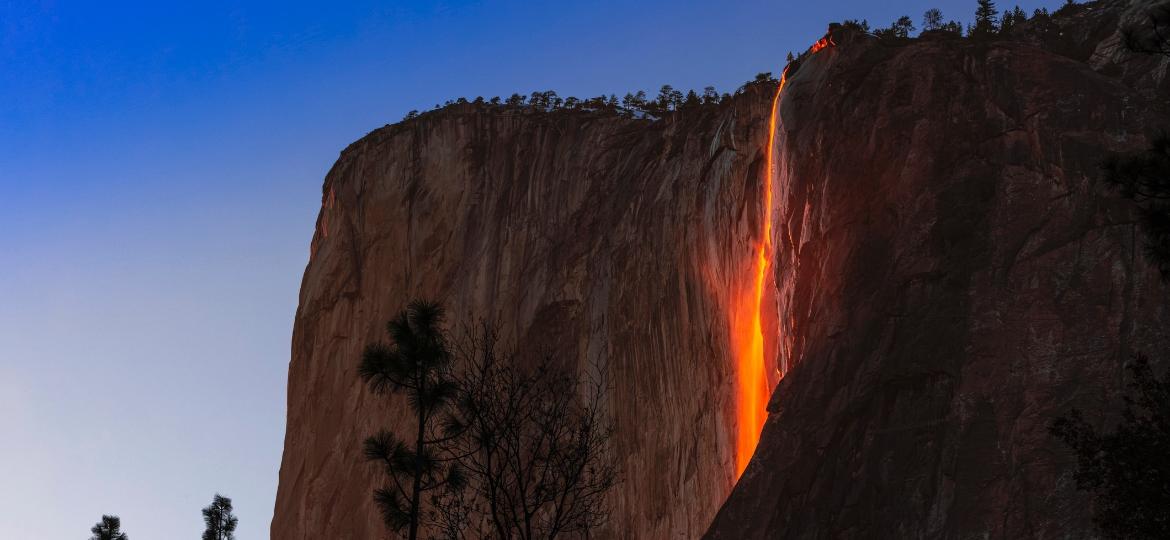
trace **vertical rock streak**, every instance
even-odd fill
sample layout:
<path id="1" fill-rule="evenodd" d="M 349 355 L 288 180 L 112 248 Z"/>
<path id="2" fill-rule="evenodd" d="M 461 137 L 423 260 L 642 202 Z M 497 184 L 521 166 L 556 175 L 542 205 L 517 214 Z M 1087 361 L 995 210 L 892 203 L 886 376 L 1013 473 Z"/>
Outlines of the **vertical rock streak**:
<path id="1" fill-rule="evenodd" d="M 738 386 L 736 400 L 737 431 L 735 451 L 736 455 L 736 477 L 741 476 L 756 448 L 765 419 L 770 386 L 766 369 L 762 313 L 766 278 L 772 255 L 772 243 L 773 183 L 775 174 L 774 149 L 779 99 L 786 82 L 786 72 L 781 78 L 772 102 L 766 153 L 766 166 L 763 190 L 763 209 L 760 234 L 755 249 L 752 286 L 742 293 L 736 305 L 736 312 L 732 315 L 734 351 Z"/>

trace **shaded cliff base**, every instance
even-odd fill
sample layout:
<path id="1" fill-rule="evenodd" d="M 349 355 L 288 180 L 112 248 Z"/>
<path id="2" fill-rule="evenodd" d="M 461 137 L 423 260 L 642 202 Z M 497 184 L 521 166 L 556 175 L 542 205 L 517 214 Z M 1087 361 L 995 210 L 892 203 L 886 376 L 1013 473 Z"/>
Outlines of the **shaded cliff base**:
<path id="1" fill-rule="evenodd" d="M 1135 206 L 1105 186 L 1099 164 L 1110 153 L 1140 150 L 1167 120 L 1166 60 L 1130 54 L 1121 47 L 1120 28 L 1139 19 L 1147 4 L 1118 1 L 1089 4 L 1049 21 L 1055 29 L 1023 28 L 1005 40 L 919 39 L 892 46 L 864 35 L 838 40 L 838 47 L 808 59 L 793 76 L 781 105 L 785 138 L 779 214 L 781 246 L 776 263 L 783 337 L 796 365 L 776 389 L 757 453 L 707 533 L 708 538 L 909 537 L 1096 537 L 1090 519 L 1091 500 L 1073 483 L 1074 458 L 1048 431 L 1053 419 L 1074 407 L 1090 411 L 1097 426 L 1116 422 L 1126 363 L 1139 351 L 1166 351 L 1170 345 L 1170 296 L 1156 269 L 1144 259 Z"/>

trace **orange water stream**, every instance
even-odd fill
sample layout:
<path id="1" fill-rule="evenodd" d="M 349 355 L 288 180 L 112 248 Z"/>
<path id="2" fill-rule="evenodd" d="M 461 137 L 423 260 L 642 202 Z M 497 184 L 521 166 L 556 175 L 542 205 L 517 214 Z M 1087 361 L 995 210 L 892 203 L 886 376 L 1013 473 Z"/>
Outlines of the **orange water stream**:
<path id="1" fill-rule="evenodd" d="M 787 79 L 785 70 L 772 101 L 766 155 L 766 171 L 763 192 L 764 197 L 762 229 L 755 251 L 752 286 L 741 294 L 732 317 L 732 345 L 736 364 L 737 384 L 736 406 L 737 426 L 735 451 L 736 477 L 741 476 L 756 448 L 765 419 L 770 387 L 765 352 L 762 316 L 766 278 L 772 255 L 772 243 L 773 183 L 775 174 L 774 149 L 779 99 Z"/>

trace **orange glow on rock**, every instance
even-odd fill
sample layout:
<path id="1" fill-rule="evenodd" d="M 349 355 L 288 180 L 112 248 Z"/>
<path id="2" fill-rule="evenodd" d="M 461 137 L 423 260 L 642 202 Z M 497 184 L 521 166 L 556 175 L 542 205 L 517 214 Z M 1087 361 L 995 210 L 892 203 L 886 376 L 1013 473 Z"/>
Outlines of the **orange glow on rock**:
<path id="1" fill-rule="evenodd" d="M 765 284 L 772 253 L 771 226 L 773 208 L 774 148 L 779 99 L 786 82 L 787 69 L 778 86 L 772 102 L 766 156 L 766 169 L 763 193 L 762 229 L 755 251 L 752 286 L 742 294 L 732 315 L 732 344 L 736 361 L 737 393 L 736 478 L 742 475 L 756 448 L 765 419 L 770 386 L 767 373 L 762 317 Z"/>
<path id="2" fill-rule="evenodd" d="M 760 236 L 755 251 L 751 288 L 738 293 L 731 315 L 731 338 L 736 371 L 736 433 L 735 456 L 736 478 L 741 477 L 757 447 L 767 415 L 767 407 L 772 387 L 786 374 L 776 367 L 770 377 L 767 368 L 769 360 L 774 364 L 776 359 L 766 355 L 766 345 L 773 341 L 771 335 L 766 339 L 764 333 L 765 288 L 769 285 L 768 272 L 772 256 L 773 187 L 777 173 L 775 162 L 775 138 L 778 120 L 780 97 L 787 83 L 790 63 L 784 70 L 772 101 L 766 152 L 766 169 L 763 190 L 763 210 Z M 827 48 L 837 46 L 831 30 L 810 48 L 813 54 Z"/>
<path id="3" fill-rule="evenodd" d="M 811 48 L 811 52 L 814 53 L 818 52 L 823 49 L 835 44 L 831 35 L 829 34 L 817 41 Z"/>

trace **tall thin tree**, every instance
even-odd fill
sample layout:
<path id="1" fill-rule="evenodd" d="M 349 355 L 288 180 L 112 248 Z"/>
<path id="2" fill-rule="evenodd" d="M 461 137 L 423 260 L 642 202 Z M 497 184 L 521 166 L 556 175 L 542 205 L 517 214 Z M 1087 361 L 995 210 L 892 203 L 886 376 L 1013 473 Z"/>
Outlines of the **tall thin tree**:
<path id="1" fill-rule="evenodd" d="M 975 14 L 975 21 L 969 33 L 971 37 L 978 38 L 987 37 L 995 34 L 998 30 L 997 20 L 998 18 L 998 11 L 993 0 L 977 0 L 977 8 Z"/>
<path id="2" fill-rule="evenodd" d="M 923 31 L 933 31 L 942 29 L 944 25 L 942 11 L 936 8 L 931 8 L 924 13 L 923 18 Z"/>
<path id="3" fill-rule="evenodd" d="M 91 528 L 92 535 L 90 540 L 129 540 L 128 535 L 121 531 L 121 522 L 119 516 L 109 515 L 103 515 L 100 521 Z"/>
<path id="4" fill-rule="evenodd" d="M 206 527 L 201 540 L 235 540 L 234 533 L 238 523 L 238 519 L 233 513 L 233 506 L 230 498 L 224 497 L 216 493 L 213 502 L 202 510 Z"/>
<path id="5" fill-rule="evenodd" d="M 413 431 L 407 438 L 400 438 L 386 429 L 365 440 L 364 449 L 367 460 L 380 463 L 391 480 L 390 486 L 374 490 L 374 498 L 387 525 L 397 533 L 407 529 L 408 540 L 417 540 L 423 515 L 424 493 L 445 486 L 457 486 L 463 483 L 462 471 L 442 458 L 437 449 L 456 435 L 444 432 L 444 411 L 456 396 L 457 388 L 450 374 L 451 354 L 443 326 L 444 310 L 435 302 L 416 301 L 388 323 L 387 329 L 393 344 L 374 343 L 366 347 L 359 368 L 360 375 L 374 393 L 404 395 L 408 401 L 414 422 Z"/>

